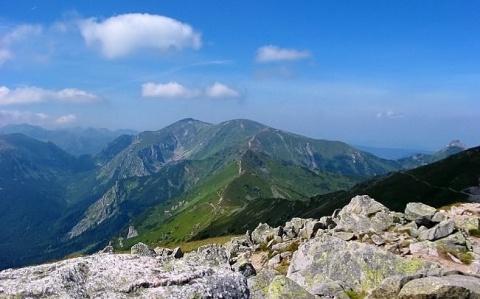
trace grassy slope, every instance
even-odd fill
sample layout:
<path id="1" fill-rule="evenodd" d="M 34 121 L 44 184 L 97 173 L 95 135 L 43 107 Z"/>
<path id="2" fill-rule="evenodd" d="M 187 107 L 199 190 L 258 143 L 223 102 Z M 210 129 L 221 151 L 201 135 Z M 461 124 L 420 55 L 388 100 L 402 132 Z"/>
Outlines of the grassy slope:
<path id="1" fill-rule="evenodd" d="M 354 184 L 355 180 L 326 172 L 315 173 L 307 169 L 291 165 L 284 165 L 261 154 L 247 151 L 241 159 L 241 163 L 233 161 L 220 171 L 210 177 L 203 183 L 164 204 L 159 205 L 144 214 L 133 223 L 139 232 L 139 236 L 126 241 L 125 246 L 130 246 L 139 241 L 150 243 L 171 243 L 235 233 L 243 233 L 246 229 L 250 229 L 261 221 L 269 221 L 274 214 L 277 219 L 285 220 L 290 216 L 290 212 L 299 209 L 308 210 L 308 198 L 314 194 L 330 192 L 332 188 L 348 188 Z M 284 197 L 288 199 L 270 199 L 273 195 Z"/>

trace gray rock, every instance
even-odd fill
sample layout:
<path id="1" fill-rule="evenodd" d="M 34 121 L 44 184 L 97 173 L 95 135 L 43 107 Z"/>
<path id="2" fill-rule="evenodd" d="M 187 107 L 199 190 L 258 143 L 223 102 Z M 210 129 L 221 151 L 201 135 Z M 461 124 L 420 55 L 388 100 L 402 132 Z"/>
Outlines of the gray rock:
<path id="1" fill-rule="evenodd" d="M 375 234 L 370 237 L 374 244 L 380 246 L 380 245 L 384 245 L 385 244 L 385 240 L 381 237 Z"/>
<path id="2" fill-rule="evenodd" d="M 174 248 L 171 255 L 175 258 L 181 258 L 185 255 L 184 254 L 181 248 L 179 247 L 175 247 L 177 248 Z"/>
<path id="3" fill-rule="evenodd" d="M 270 284 L 273 280 L 279 273 L 272 269 L 264 269 L 258 273 L 254 276 L 248 278 L 248 287 L 250 291 L 250 298 L 255 299 L 263 299 L 267 298 L 268 294 L 268 288 Z"/>
<path id="4" fill-rule="evenodd" d="M 371 232 L 380 233 L 387 230 L 390 226 L 394 224 L 393 217 L 387 208 L 378 202 L 366 195 L 354 197 L 348 205 L 341 209 L 336 219 L 334 219 L 337 225 L 335 230 L 340 231 L 359 233 L 366 233 Z"/>
<path id="5" fill-rule="evenodd" d="M 156 255 L 155 251 L 153 250 L 147 245 L 143 243 L 139 242 L 140 243 L 134 244 L 131 248 L 131 254 L 142 256 L 148 256 L 152 257 Z"/>
<path id="6" fill-rule="evenodd" d="M 303 243 L 294 254 L 291 261 L 287 276 L 309 291 L 316 285 L 328 281 L 342 281 L 346 287 L 350 287 L 356 290 L 370 290 L 377 286 L 386 277 L 399 274 L 411 274 L 423 269 L 438 267 L 437 265 L 423 261 L 419 259 L 411 259 L 403 258 L 382 250 L 375 246 L 351 241 L 347 242 L 335 237 L 322 236 Z"/>
<path id="7" fill-rule="evenodd" d="M 162 257 L 166 257 L 172 254 L 173 250 L 168 248 L 160 247 L 156 247 L 155 249 L 154 247 L 154 252 L 155 252 L 157 256 Z"/>
<path id="8" fill-rule="evenodd" d="M 79 298 L 173 298 L 249 298 L 249 292 L 246 279 L 243 275 L 221 267 L 206 267 L 198 263 L 190 264 L 181 259 L 177 260 L 172 259 L 170 263 L 163 263 L 152 257 L 127 254 L 98 254 L 89 256 L 71 259 L 49 264 L 13 270 L 7 270 L 0 272 L 0 298 Z"/>
<path id="9" fill-rule="evenodd" d="M 286 222 L 284 228 L 283 228 L 285 231 L 290 230 L 296 235 L 298 236 L 300 231 L 304 226 L 307 221 L 306 219 L 300 218 L 292 218 L 290 221 Z"/>
<path id="10" fill-rule="evenodd" d="M 224 245 L 225 250 L 226 248 L 227 255 L 229 259 L 233 258 L 239 255 L 240 254 L 252 250 L 250 249 L 253 245 L 250 239 L 246 236 L 241 236 L 243 237 L 235 237 L 231 238 L 231 240 L 225 244 Z"/>
<path id="11" fill-rule="evenodd" d="M 271 248 L 273 251 L 280 252 L 285 252 L 287 249 L 288 244 L 283 242 L 281 243 L 275 244 L 271 246 Z"/>
<path id="12" fill-rule="evenodd" d="M 438 240 L 434 241 L 435 245 L 435 247 L 440 248 L 446 249 L 448 251 L 463 251 L 468 250 L 467 243 L 467 241 L 464 235 L 459 231 L 446 237 Z"/>
<path id="13" fill-rule="evenodd" d="M 431 220 L 433 222 L 439 223 L 446 220 L 447 218 L 447 216 L 445 212 L 440 211 L 435 213 Z"/>
<path id="14" fill-rule="evenodd" d="M 438 258 L 439 254 L 436 246 L 434 242 L 428 241 L 424 241 L 420 242 L 415 242 L 410 244 L 409 248 L 411 253 L 414 254 L 437 256 Z"/>
<path id="15" fill-rule="evenodd" d="M 468 273 L 471 273 L 475 275 L 480 275 L 480 260 L 479 260 L 472 262 L 472 263 L 469 267 L 468 271 L 470 272 Z"/>
<path id="16" fill-rule="evenodd" d="M 327 229 L 334 228 L 336 225 L 335 221 L 334 221 L 332 216 L 322 216 L 319 220 L 321 226 L 320 229 Z M 339 211 L 340 213 L 340 210 L 338 210 L 337 215 Z"/>
<path id="17" fill-rule="evenodd" d="M 336 232 L 332 235 L 343 240 L 347 241 L 352 240 L 355 236 L 355 234 L 351 232 Z"/>
<path id="18" fill-rule="evenodd" d="M 126 238 L 127 239 L 133 238 L 137 236 L 138 236 L 138 232 L 135 229 L 133 225 L 130 225 L 128 231 Z"/>
<path id="19" fill-rule="evenodd" d="M 399 298 L 430 298 L 447 299 L 451 298 L 462 299 L 480 298 L 480 279 L 475 277 L 460 275 L 451 275 L 444 277 L 427 277 L 411 280 L 404 285 L 398 295 Z"/>
<path id="20" fill-rule="evenodd" d="M 463 218 L 458 218 L 454 219 L 456 228 L 462 230 L 466 232 L 470 232 L 472 230 L 476 230 L 480 229 L 480 218 L 476 217 L 461 217 Z"/>
<path id="21" fill-rule="evenodd" d="M 240 273 L 247 278 L 251 276 L 252 276 L 256 275 L 256 271 L 252 264 L 246 259 L 240 259 L 232 266 L 232 270 L 233 270 Z"/>
<path id="22" fill-rule="evenodd" d="M 196 252 L 190 252 L 184 255 L 184 260 L 186 260 L 191 264 L 199 264 L 204 266 L 221 267 L 225 268 L 230 269 L 229 260 L 225 248 L 219 245 L 215 244 L 208 244 L 210 245 L 205 245 L 198 248 Z"/>
<path id="23" fill-rule="evenodd" d="M 113 254 L 114 252 L 115 251 L 113 246 L 109 245 L 107 246 L 100 251 L 99 253 L 104 253 Z"/>
<path id="24" fill-rule="evenodd" d="M 426 231 L 421 232 L 418 238 L 420 241 L 427 240 L 432 241 L 440 239 L 445 237 L 453 233 L 455 224 L 453 220 L 449 219 L 451 220 L 446 220 L 439 223 L 430 229 L 424 230 Z"/>
<path id="25" fill-rule="evenodd" d="M 314 237 L 316 233 L 319 229 L 326 228 L 320 221 L 312 219 L 307 219 L 302 229 L 300 229 L 299 235 L 304 239 L 309 239 Z"/>
<path id="26" fill-rule="evenodd" d="M 396 275 L 388 277 L 382 281 L 380 285 L 371 291 L 369 295 L 365 298 L 370 299 L 398 299 L 398 294 L 404 285 L 408 282 L 412 280 L 425 277 L 429 275 L 429 271 L 423 271 L 410 275 Z M 432 273 L 432 275 L 440 275 L 437 273 Z"/>
<path id="27" fill-rule="evenodd" d="M 315 295 L 328 298 L 343 299 L 350 299 L 350 296 L 345 292 L 348 291 L 352 291 L 351 289 L 343 285 L 342 282 L 336 281 L 332 281 L 328 282 L 320 283 L 314 286 L 310 289 L 310 293 L 314 294 Z"/>
<path id="28" fill-rule="evenodd" d="M 267 224 L 263 223 L 260 223 L 251 234 L 251 238 L 253 243 L 256 244 L 266 244 L 271 240 L 277 235 L 282 233 L 277 230 L 279 229 L 275 230 Z"/>
<path id="29" fill-rule="evenodd" d="M 408 223 L 407 224 L 395 227 L 394 231 L 400 233 L 405 233 L 414 238 L 418 237 L 419 233 L 418 229 L 418 225 L 413 221 L 412 221 Z"/>
<path id="30" fill-rule="evenodd" d="M 316 299 L 317 297 L 308 292 L 303 288 L 295 282 L 288 278 L 282 275 L 278 275 L 273 279 L 268 288 L 268 299 Z"/>
<path id="31" fill-rule="evenodd" d="M 270 258 L 267 264 L 268 267 L 270 268 L 274 268 L 278 266 L 282 261 L 282 259 L 281 254 L 277 254 Z"/>
<path id="32" fill-rule="evenodd" d="M 415 203 L 408 203 L 405 210 L 405 215 L 408 220 L 414 221 L 419 225 L 424 225 L 428 226 L 436 212 L 436 209 L 430 206 L 417 202 L 413 202 Z"/>
<path id="33" fill-rule="evenodd" d="M 363 215 L 367 217 L 371 217 L 380 212 L 389 212 L 388 208 L 373 199 L 367 195 L 363 195 L 359 196 L 352 198 L 349 204 L 342 208 L 338 215 L 340 217 L 346 214 Z"/>

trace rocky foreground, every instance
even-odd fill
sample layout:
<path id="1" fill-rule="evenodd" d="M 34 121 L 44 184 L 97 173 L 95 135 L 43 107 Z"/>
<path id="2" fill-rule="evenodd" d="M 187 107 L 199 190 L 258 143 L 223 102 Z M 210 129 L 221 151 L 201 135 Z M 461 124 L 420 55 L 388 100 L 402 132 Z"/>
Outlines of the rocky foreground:
<path id="1" fill-rule="evenodd" d="M 281 227 L 273 228 L 263 223 L 243 237 L 236 237 L 223 246 L 213 244 L 201 247 L 197 251 L 184 254 L 181 249 L 151 248 L 140 243 L 133 246 L 130 254 L 115 254 L 112 247 L 108 247 L 98 254 L 66 260 L 54 263 L 18 269 L 10 269 L 0 272 L 0 298 L 296 298 L 450 298 L 480 299 L 480 204 L 469 204 L 453 207 L 448 211 L 440 211 L 420 203 L 409 203 L 404 213 L 394 212 L 367 196 L 356 196 L 347 206 L 330 216 L 319 219 L 293 219 Z"/>

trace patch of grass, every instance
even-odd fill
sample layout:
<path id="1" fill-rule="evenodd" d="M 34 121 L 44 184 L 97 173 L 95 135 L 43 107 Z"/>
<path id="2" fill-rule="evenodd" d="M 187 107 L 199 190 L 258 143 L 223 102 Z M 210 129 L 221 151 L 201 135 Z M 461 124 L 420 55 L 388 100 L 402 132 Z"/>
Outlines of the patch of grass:
<path id="1" fill-rule="evenodd" d="M 466 265 L 470 265 L 473 261 L 474 260 L 474 256 L 469 252 L 465 250 L 459 251 L 454 250 L 450 250 L 446 248 L 438 248 L 438 251 L 440 255 L 444 258 L 450 258 L 447 253 L 449 253 L 458 259 L 464 264 Z"/>
<path id="2" fill-rule="evenodd" d="M 289 266 L 289 264 L 285 263 L 282 262 L 279 266 L 275 267 L 274 269 L 280 273 L 280 274 L 285 275 L 287 274 Z"/>
<path id="3" fill-rule="evenodd" d="M 471 229 L 470 231 L 469 229 L 469 234 L 470 236 L 480 238 L 480 229 Z"/>
<path id="4" fill-rule="evenodd" d="M 286 246 L 286 251 L 291 252 L 293 253 L 297 251 L 299 246 L 300 246 L 300 241 L 296 240 L 290 243 Z"/>

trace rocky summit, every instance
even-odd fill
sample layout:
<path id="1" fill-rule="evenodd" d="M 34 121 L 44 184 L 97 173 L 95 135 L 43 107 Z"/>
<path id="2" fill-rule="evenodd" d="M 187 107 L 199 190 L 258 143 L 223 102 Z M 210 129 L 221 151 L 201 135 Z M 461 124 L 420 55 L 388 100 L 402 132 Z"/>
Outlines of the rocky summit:
<path id="1" fill-rule="evenodd" d="M 355 196 L 345 207 L 319 219 L 293 218 L 282 226 L 272 227 L 264 223 L 259 224 L 256 229 L 221 245 L 206 245 L 193 252 L 184 253 L 180 248 L 151 248 L 142 242 L 133 246 L 130 253 L 114 253 L 113 247 L 108 246 L 97 254 L 69 259 L 54 263 L 17 269 L 8 269 L 0 272 L 0 298 L 269 298 L 346 298 L 392 299 L 399 298 L 480 298 L 480 204 L 460 204 L 439 210 L 420 203 L 409 203 L 404 213 L 394 212 L 368 196 Z"/>

